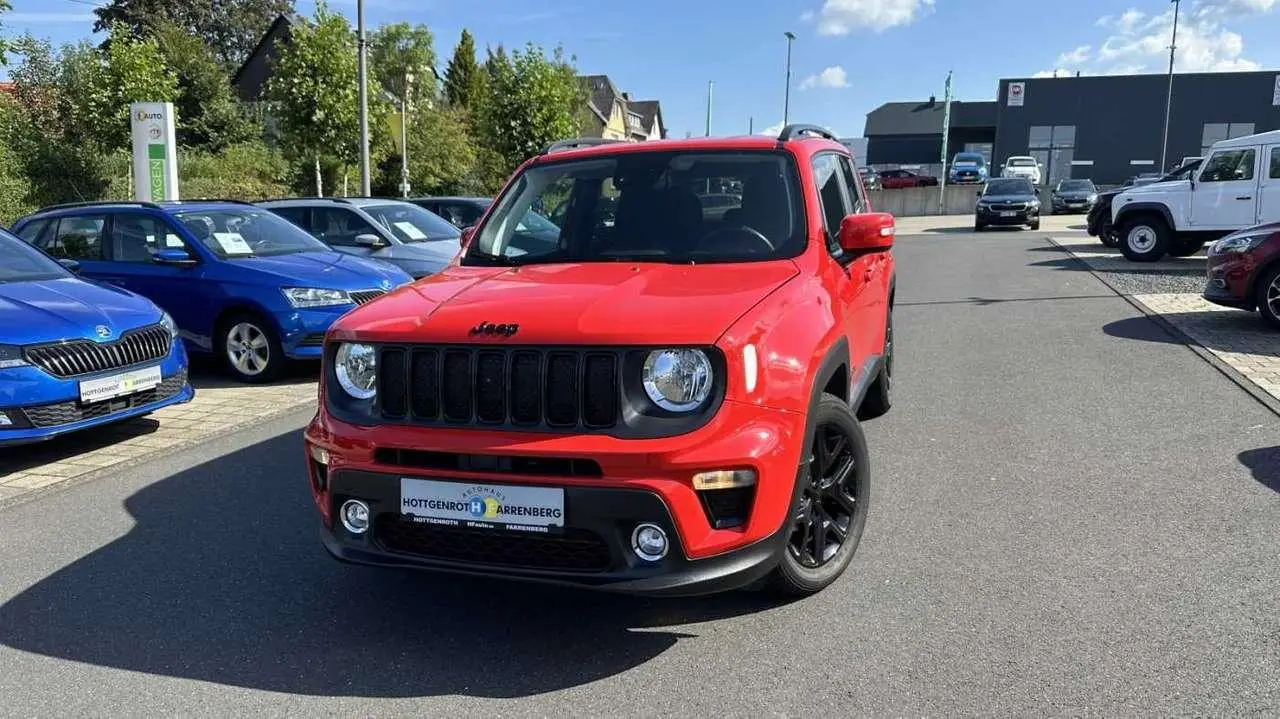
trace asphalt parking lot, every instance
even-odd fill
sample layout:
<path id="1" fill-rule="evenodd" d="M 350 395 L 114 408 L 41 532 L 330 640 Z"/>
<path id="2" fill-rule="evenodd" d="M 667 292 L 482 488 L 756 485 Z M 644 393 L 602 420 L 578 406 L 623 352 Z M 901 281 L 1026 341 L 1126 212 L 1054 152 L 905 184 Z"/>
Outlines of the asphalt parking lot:
<path id="1" fill-rule="evenodd" d="M 6 530 L 0 564 L 0 715 L 130 714 L 438 716 L 788 715 L 1259 715 L 1280 713 L 1280 564 L 1276 552 L 1280 510 L 1280 424 L 1274 411 L 1124 296 L 1188 293 L 1119 291 L 1079 265 L 1066 219 L 1056 245 L 1047 233 L 926 231 L 903 222 L 899 259 L 895 409 L 867 426 L 874 470 L 871 512 L 862 546 L 846 577 L 816 598 L 777 606 L 751 593 L 682 601 L 653 601 L 340 566 L 320 550 L 303 477 L 300 431 L 314 408 L 304 404 L 262 422 L 76 482 L 0 511 Z"/>

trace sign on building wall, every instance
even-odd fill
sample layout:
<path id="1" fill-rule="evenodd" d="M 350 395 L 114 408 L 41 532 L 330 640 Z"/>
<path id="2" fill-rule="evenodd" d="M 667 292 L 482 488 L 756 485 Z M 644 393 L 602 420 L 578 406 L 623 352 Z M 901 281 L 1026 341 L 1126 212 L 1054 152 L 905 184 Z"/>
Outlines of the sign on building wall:
<path id="1" fill-rule="evenodd" d="M 1280 106 L 1280 74 L 1277 74 L 1274 81 L 1273 98 L 1273 106 Z"/>
<path id="2" fill-rule="evenodd" d="M 1007 102 L 1008 106 L 1023 106 L 1025 94 L 1025 82 L 1012 82 L 1008 84 L 1007 97 Z"/>
<path id="3" fill-rule="evenodd" d="M 174 111 L 172 103 L 133 103 L 130 108 L 133 149 L 134 199 L 140 201 L 178 200 L 178 174 L 177 170 Z"/>

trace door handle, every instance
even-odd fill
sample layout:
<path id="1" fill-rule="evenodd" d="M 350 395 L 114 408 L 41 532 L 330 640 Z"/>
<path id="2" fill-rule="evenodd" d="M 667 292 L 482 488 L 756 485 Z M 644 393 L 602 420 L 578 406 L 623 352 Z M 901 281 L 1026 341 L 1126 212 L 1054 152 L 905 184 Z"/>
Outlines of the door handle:
<path id="1" fill-rule="evenodd" d="M 1241 201 L 1244 201 L 1251 200 L 1254 198 L 1251 196 L 1238 196 L 1234 199 Z"/>

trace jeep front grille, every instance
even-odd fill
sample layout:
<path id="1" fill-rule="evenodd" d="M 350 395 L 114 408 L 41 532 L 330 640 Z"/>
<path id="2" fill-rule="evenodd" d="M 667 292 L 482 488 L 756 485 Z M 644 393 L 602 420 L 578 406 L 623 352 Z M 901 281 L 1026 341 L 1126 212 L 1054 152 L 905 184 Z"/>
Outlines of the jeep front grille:
<path id="1" fill-rule="evenodd" d="M 585 350 L 480 346 L 388 346 L 381 348 L 378 365 L 378 411 L 383 419 L 421 424 L 500 426 L 562 430 L 611 428 L 620 422 L 620 355 L 606 350 Z"/>
<path id="2" fill-rule="evenodd" d="M 170 353 L 172 339 L 168 330 L 160 324 L 127 332 L 117 341 L 100 343 L 89 340 L 80 340 L 27 347 L 24 351 L 25 360 L 57 378 L 68 378 L 127 367 L 164 358 Z"/>

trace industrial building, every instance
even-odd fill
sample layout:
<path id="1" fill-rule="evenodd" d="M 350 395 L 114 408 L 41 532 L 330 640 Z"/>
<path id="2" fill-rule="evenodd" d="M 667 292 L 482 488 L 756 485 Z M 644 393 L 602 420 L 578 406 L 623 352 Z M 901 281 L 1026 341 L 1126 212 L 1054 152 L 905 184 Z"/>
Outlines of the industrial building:
<path id="1" fill-rule="evenodd" d="M 1097 184 L 1118 184 L 1135 175 L 1166 170 L 1186 156 L 1200 156 L 1214 141 L 1280 129 L 1280 73 L 1273 71 L 1227 73 L 1187 73 L 1174 75 L 1167 151 L 1161 168 L 1161 152 L 1169 78 L 1164 74 L 1000 79 L 996 101 L 952 102 L 947 155 L 962 151 L 981 152 L 998 168 L 1010 155 L 1032 155 L 1040 161 L 1048 182 L 1070 177 L 1092 179 Z M 866 120 L 867 162 L 872 168 L 909 166 L 940 174 L 944 101 L 932 98 L 922 102 L 890 102 L 869 113 Z"/>

